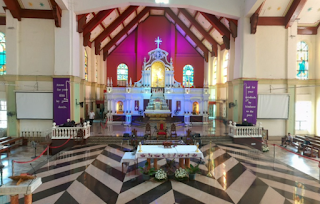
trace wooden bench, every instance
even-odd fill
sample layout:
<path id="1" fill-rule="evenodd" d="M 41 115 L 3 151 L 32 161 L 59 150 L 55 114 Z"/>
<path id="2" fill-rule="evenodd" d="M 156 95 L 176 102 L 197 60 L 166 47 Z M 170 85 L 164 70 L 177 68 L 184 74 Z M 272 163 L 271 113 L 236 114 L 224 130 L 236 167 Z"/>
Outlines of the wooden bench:
<path id="1" fill-rule="evenodd" d="M 0 150 L 0 153 L 6 152 L 8 157 L 9 157 L 9 156 L 11 149 L 12 149 L 19 146 L 23 145 L 27 145 L 27 142 L 25 138 L 24 137 L 20 137 L 14 138 L 9 137 L 3 141 L 0 142 L 0 145 L 3 146 Z M 21 140 L 21 144 L 17 143 Z"/>

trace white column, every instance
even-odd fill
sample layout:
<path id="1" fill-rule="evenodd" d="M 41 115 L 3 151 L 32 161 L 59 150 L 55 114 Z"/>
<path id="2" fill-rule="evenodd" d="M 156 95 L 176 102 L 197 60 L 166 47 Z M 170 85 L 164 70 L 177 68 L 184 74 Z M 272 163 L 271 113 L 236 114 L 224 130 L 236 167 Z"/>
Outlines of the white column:
<path id="1" fill-rule="evenodd" d="M 12 27 L 15 29 L 6 29 L 6 53 L 7 51 L 6 56 L 7 75 L 18 75 L 19 73 L 19 66 L 20 54 L 19 50 L 20 46 L 20 39 L 19 35 L 20 31 L 20 23 L 17 19 L 13 18 L 11 14 L 9 9 L 6 9 L 6 27 Z"/>

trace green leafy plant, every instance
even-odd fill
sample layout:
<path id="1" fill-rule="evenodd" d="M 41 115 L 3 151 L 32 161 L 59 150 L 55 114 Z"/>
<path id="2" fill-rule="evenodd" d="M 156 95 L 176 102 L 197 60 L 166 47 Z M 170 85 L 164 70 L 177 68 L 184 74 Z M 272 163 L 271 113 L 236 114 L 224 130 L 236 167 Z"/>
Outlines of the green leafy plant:
<path id="1" fill-rule="evenodd" d="M 144 166 L 145 167 L 139 167 L 140 172 L 146 175 L 150 175 L 150 176 L 154 175 L 156 171 L 155 168 L 150 168 L 148 171 L 148 164 L 150 163 L 146 162 Z"/>
<path id="2" fill-rule="evenodd" d="M 200 171 L 199 164 L 195 166 L 194 167 L 191 163 L 190 165 L 191 166 L 187 168 L 187 172 L 190 174 L 195 174 L 199 172 Z"/>

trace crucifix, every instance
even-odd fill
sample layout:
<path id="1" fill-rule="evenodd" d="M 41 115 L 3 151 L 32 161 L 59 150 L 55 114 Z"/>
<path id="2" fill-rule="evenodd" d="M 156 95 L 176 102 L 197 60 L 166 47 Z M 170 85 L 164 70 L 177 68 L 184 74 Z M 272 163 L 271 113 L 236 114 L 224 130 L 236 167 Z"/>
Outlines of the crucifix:
<path id="1" fill-rule="evenodd" d="M 157 48 L 159 48 L 159 44 L 160 45 L 162 41 L 159 37 L 158 35 L 158 37 L 155 41 L 157 45 Z"/>

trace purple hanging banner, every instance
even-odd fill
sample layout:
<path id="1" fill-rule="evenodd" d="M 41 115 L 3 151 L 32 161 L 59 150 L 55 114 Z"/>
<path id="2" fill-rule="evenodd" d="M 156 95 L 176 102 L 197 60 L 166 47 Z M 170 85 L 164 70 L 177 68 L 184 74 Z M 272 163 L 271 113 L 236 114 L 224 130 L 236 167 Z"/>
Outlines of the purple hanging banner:
<path id="1" fill-rule="evenodd" d="M 242 118 L 242 122 L 246 119 L 248 123 L 256 124 L 257 118 L 257 114 L 258 94 L 258 81 L 244 81 L 243 84 L 243 107 Z"/>
<path id="2" fill-rule="evenodd" d="M 60 125 L 66 123 L 68 118 L 69 120 L 70 118 L 70 79 L 68 78 L 53 78 L 53 105 L 54 121 L 56 125 Z"/>

